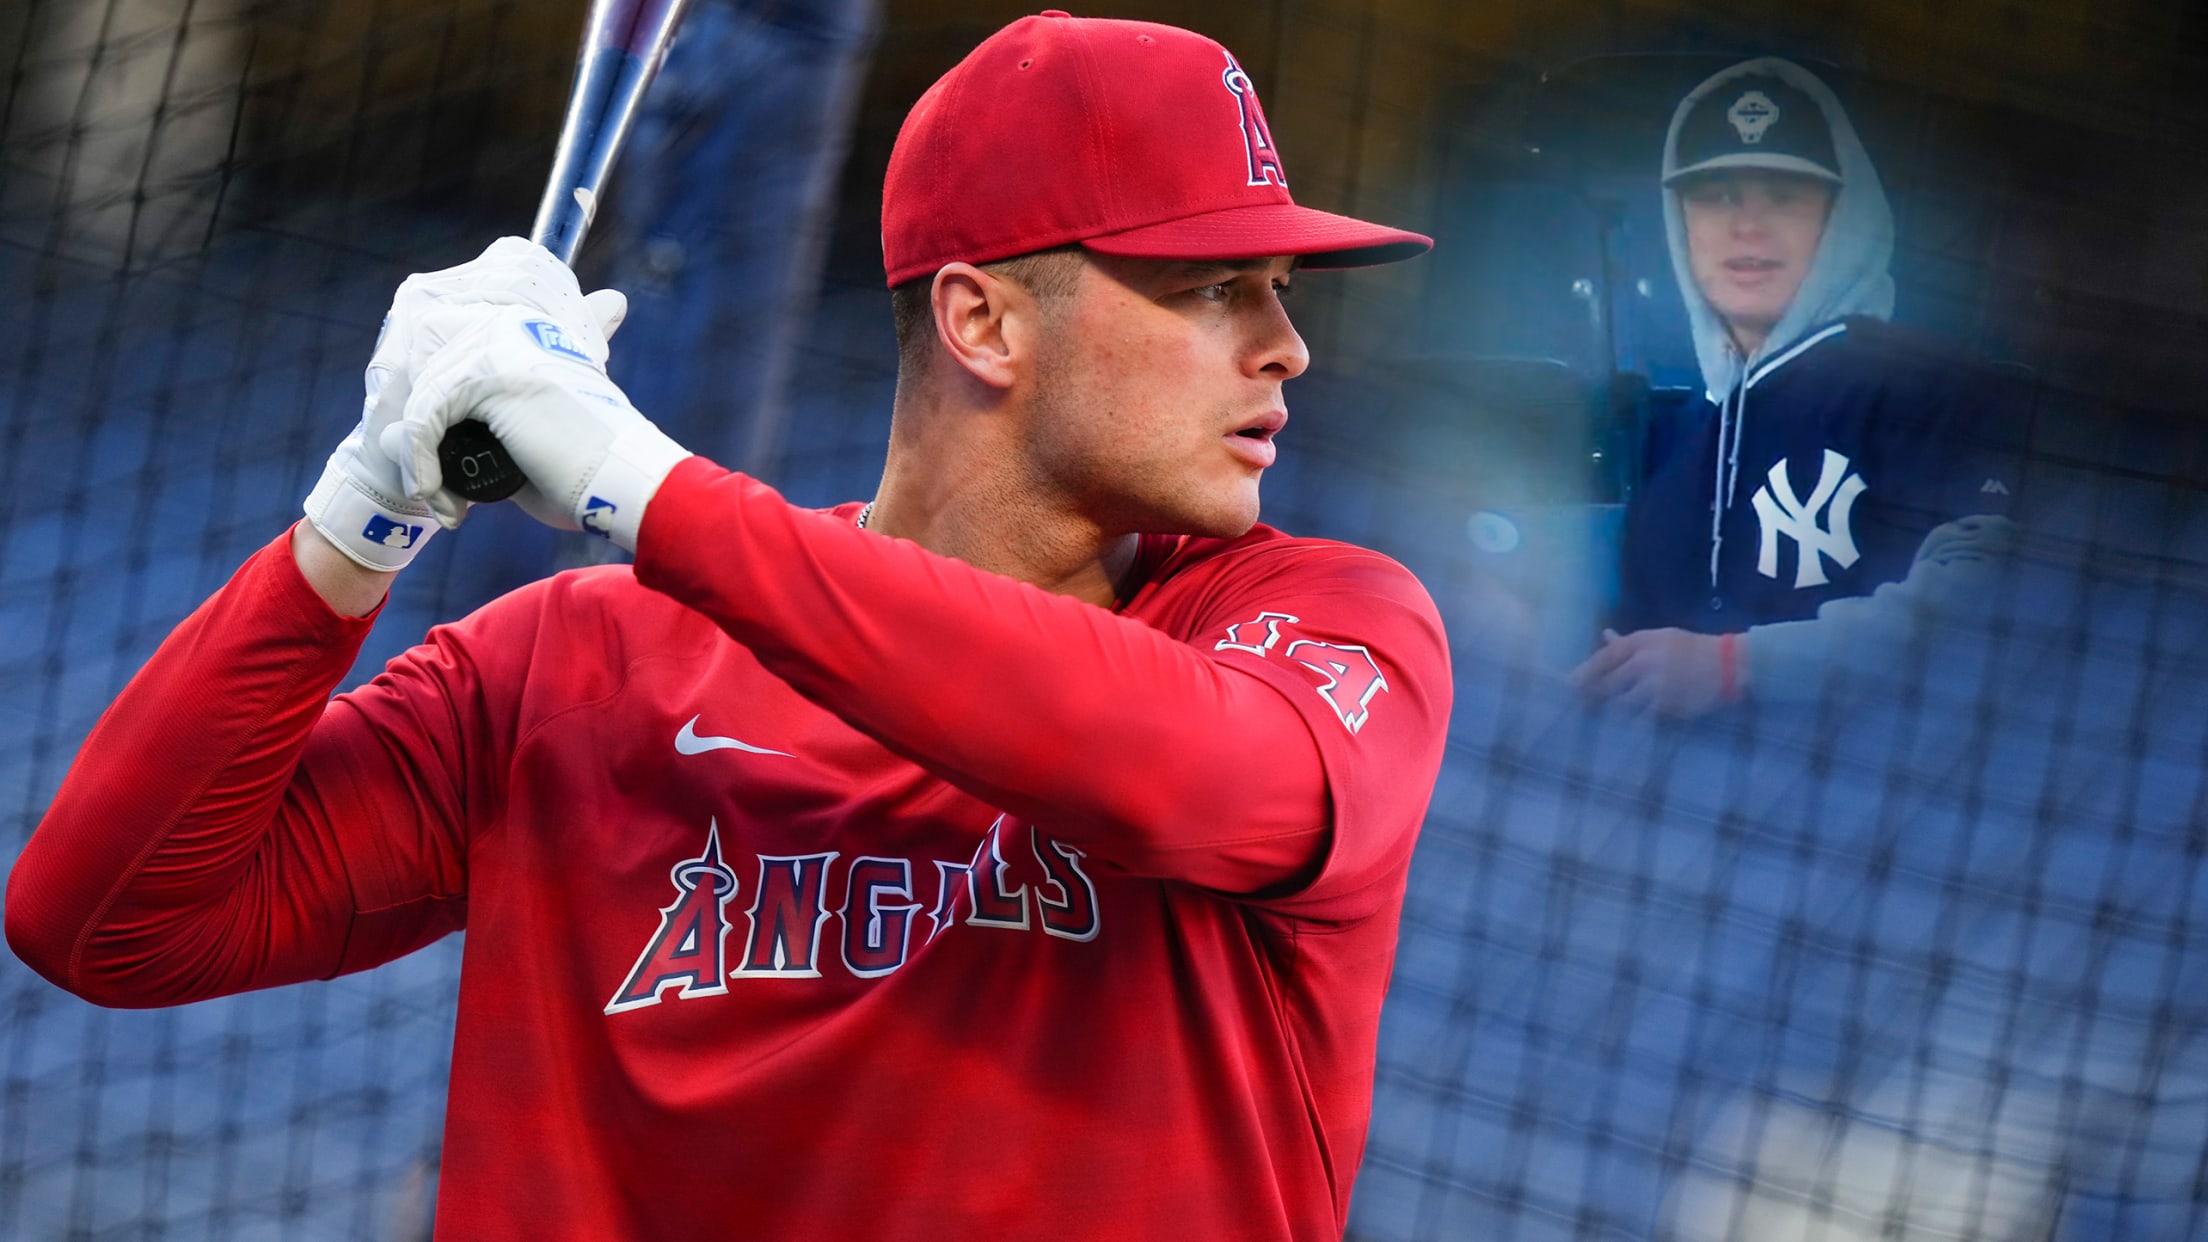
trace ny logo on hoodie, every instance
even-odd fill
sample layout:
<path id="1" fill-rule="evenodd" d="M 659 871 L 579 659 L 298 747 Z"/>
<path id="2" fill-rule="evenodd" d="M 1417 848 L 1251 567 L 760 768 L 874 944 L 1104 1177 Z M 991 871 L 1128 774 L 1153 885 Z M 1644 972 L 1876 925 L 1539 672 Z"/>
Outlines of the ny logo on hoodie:
<path id="1" fill-rule="evenodd" d="M 1826 448 L 1817 483 L 1806 503 L 1797 498 L 1790 481 L 1785 457 L 1773 464 L 1767 475 L 1768 483 L 1751 497 L 1760 526 L 1758 572 L 1769 579 L 1778 577 L 1778 540 L 1782 534 L 1797 542 L 1796 589 L 1826 584 L 1823 559 L 1829 556 L 1842 571 L 1855 563 L 1859 555 L 1848 524 L 1853 504 L 1868 487 L 1859 474 L 1850 474 L 1848 457 Z M 1820 527 L 1818 513 L 1826 509 L 1826 523 Z"/>

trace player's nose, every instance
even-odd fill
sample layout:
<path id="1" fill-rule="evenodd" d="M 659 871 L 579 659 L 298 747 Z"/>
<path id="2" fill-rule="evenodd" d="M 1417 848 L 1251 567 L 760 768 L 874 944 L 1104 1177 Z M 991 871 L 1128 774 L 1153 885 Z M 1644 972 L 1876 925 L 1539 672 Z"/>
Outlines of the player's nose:
<path id="1" fill-rule="evenodd" d="M 1732 232 L 1736 235 L 1760 235 L 1767 230 L 1772 212 L 1772 205 L 1766 197 L 1759 194 L 1750 193 L 1742 195 L 1731 214 Z"/>
<path id="2" fill-rule="evenodd" d="M 1308 368 L 1310 357 L 1305 343 L 1289 318 L 1279 296 L 1268 297 L 1251 354 L 1250 374 L 1281 380 L 1293 379 Z"/>

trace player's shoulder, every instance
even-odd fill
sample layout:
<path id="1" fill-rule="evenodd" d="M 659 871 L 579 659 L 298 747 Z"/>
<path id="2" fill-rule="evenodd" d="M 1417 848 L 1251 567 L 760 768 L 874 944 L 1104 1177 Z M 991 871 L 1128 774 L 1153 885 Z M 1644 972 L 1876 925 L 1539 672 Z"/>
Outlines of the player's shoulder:
<path id="1" fill-rule="evenodd" d="M 1181 537 L 1159 567 L 1152 581 L 1168 588 L 1266 587 L 1315 594 L 1352 594 L 1397 601 L 1429 615 L 1436 611 L 1428 591 L 1411 570 L 1383 553 L 1344 541 L 1295 535 L 1262 523 L 1234 538 Z"/>
<path id="2" fill-rule="evenodd" d="M 637 603 L 642 597 L 656 595 L 636 582 L 633 567 L 627 564 L 609 564 L 563 570 L 529 582 L 500 595 L 487 608 L 540 613 L 614 610 Z"/>
<path id="3" fill-rule="evenodd" d="M 510 642 L 525 634 L 543 658 L 573 657 L 619 664 L 638 651 L 663 651 L 688 639 L 705 643 L 720 632 L 702 615 L 639 583 L 630 564 L 614 564 L 565 570 L 528 583 L 503 594 L 459 624 L 479 635 L 494 634 Z"/>
<path id="4" fill-rule="evenodd" d="M 1890 434 L 1904 438 L 1941 437 L 1976 434 L 1990 419 L 2000 420 L 2019 401 L 2014 379 L 1944 336 L 1874 320 L 1864 320 L 1861 329 L 1848 333 L 1859 338 L 1855 348 L 1865 363 L 1854 368 L 1862 377 L 1874 378 L 1878 391 L 1873 404 L 1879 425 Z"/>
<path id="5" fill-rule="evenodd" d="M 1262 524 L 1233 539 L 1184 538 L 1152 584 L 1157 590 L 1136 600 L 1132 610 L 1143 621 L 1198 648 L 1254 668 L 1243 653 L 1264 664 L 1275 647 L 1288 654 L 1308 643 L 1356 655 L 1345 668 L 1362 663 L 1402 694 L 1411 695 L 1446 718 L 1451 676 L 1446 628 L 1431 596 L 1410 569 L 1379 551 L 1336 540 L 1294 536 Z"/>
<path id="6" fill-rule="evenodd" d="M 541 633 L 571 636 L 582 642 L 604 645 L 635 641 L 657 650 L 687 641 L 711 643 L 726 637 L 706 616 L 639 582 L 632 563 L 614 563 L 563 570 L 529 582 L 500 595 L 468 618 L 467 624 L 486 622 L 494 626 L 531 628 Z M 855 521 L 866 506 L 857 500 L 815 510 L 848 521 Z"/>
<path id="7" fill-rule="evenodd" d="M 1841 321 L 1847 330 L 1831 339 L 1830 348 L 1816 352 L 1819 363 L 1853 374 L 1867 383 L 1945 389 L 1974 382 L 1984 368 L 1955 341 L 1933 332 L 1867 317 L 1851 317 Z"/>
<path id="8" fill-rule="evenodd" d="M 1827 429 L 1852 428 L 1843 438 L 1868 444 L 1889 443 L 1902 452 L 1910 445 L 1948 435 L 1954 428 L 1976 422 L 1981 408 L 1991 403 L 1991 370 L 1943 336 L 1869 317 L 1850 317 L 1813 335 L 1816 343 L 1773 373 L 1776 383 L 1757 390 L 1767 401 L 1806 402 L 1805 409 L 1815 411 Z"/>

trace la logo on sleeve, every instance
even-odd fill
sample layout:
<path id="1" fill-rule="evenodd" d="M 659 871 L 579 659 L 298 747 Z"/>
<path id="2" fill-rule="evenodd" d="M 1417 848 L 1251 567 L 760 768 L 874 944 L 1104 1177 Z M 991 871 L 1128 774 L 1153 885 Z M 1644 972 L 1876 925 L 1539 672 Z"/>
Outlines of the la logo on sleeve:
<path id="1" fill-rule="evenodd" d="M 1300 618 L 1283 612 L 1261 611 L 1255 618 L 1228 626 L 1225 637 L 1215 643 L 1214 651 L 1236 650 L 1269 659 L 1276 650 L 1287 661 L 1313 673 L 1317 691 L 1349 731 L 1355 735 L 1369 719 L 1373 698 L 1389 689 L 1381 671 L 1365 645 L 1324 642 L 1295 636 L 1290 627 L 1300 624 Z"/>

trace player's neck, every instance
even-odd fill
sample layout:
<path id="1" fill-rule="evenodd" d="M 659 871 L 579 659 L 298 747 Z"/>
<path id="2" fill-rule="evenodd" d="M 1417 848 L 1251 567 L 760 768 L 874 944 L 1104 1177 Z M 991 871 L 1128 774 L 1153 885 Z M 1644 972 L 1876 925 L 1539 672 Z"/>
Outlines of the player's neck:
<path id="1" fill-rule="evenodd" d="M 1768 339 L 1770 324 L 1752 324 L 1728 320 L 1727 327 L 1736 349 L 1743 360 L 1754 360 Z"/>
<path id="2" fill-rule="evenodd" d="M 876 533 L 910 540 L 937 553 L 1103 607 L 1113 607 L 1123 596 L 1138 548 L 1139 535 L 1107 533 L 1091 521 L 1056 506 L 1018 481 L 985 469 L 963 469 L 898 449 L 895 439 L 867 527 Z"/>

